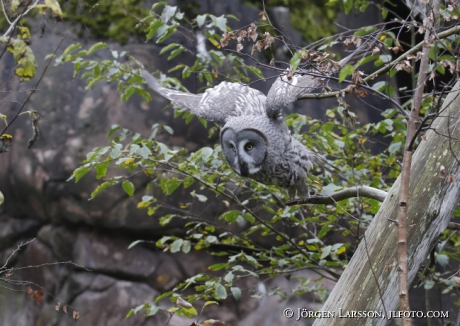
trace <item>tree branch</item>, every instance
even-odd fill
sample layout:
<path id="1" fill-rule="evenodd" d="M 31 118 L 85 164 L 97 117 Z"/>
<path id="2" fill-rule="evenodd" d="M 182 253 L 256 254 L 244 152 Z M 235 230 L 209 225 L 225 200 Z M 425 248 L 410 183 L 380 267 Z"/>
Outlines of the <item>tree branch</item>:
<path id="1" fill-rule="evenodd" d="M 34 9 L 40 0 L 35 0 L 35 2 L 30 6 L 21 14 L 13 21 L 8 29 L 3 35 L 3 37 L 5 37 L 12 33 L 16 26 L 19 21 L 25 16 L 33 9 Z"/>
<path id="2" fill-rule="evenodd" d="M 339 201 L 351 198 L 358 197 L 362 197 L 371 198 L 383 202 L 387 196 L 387 192 L 382 190 L 366 186 L 357 186 L 348 188 L 334 193 L 328 196 L 316 196 L 303 200 L 303 199 L 291 201 L 285 204 L 288 206 L 306 204 L 333 204 Z"/>

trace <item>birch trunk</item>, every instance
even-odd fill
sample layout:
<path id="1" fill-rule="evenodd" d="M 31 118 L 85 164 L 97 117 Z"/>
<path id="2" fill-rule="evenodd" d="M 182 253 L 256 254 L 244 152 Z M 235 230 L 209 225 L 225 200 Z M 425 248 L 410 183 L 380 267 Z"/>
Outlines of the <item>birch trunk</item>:
<path id="1" fill-rule="evenodd" d="M 457 83 L 451 93 L 447 96 L 440 114 L 432 125 L 432 129 L 426 133 L 426 141 L 421 141 L 414 155 L 411 170 L 407 221 L 408 231 L 408 249 L 409 283 L 413 280 L 421 265 L 435 244 L 441 233 L 445 230 L 460 199 L 460 124 L 460 82 Z M 314 326 L 328 325 L 384 325 L 388 323 L 388 315 L 381 318 L 339 318 L 353 311 L 367 312 L 371 311 L 384 312 L 396 311 L 398 307 L 398 286 L 396 226 L 391 220 L 396 220 L 398 212 L 398 197 L 400 189 L 400 179 L 398 178 L 366 232 L 349 264 L 321 310 L 335 314 L 335 318 L 320 318 L 315 321 Z M 445 178 L 440 177 L 441 166 L 445 167 Z M 455 181 L 448 182 L 450 173 L 457 177 Z M 380 295 L 376 280 L 381 291 Z M 371 265 L 375 273 L 370 270 Z"/>

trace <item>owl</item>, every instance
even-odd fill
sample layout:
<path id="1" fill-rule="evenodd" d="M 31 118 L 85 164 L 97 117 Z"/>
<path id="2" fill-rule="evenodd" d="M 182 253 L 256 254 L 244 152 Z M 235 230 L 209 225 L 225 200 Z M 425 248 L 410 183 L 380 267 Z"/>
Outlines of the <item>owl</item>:
<path id="1" fill-rule="evenodd" d="M 217 124 L 220 128 L 220 140 L 223 153 L 228 164 L 239 175 L 250 178 L 267 185 L 274 185 L 286 188 L 291 201 L 297 196 L 301 199 L 308 199 L 310 195 L 308 186 L 305 180 L 310 170 L 316 166 L 325 167 L 326 161 L 318 154 L 308 148 L 292 137 L 282 115 L 282 110 L 302 96 L 310 92 L 321 84 L 322 78 L 315 78 L 308 75 L 296 74 L 292 76 L 285 75 L 278 77 L 271 87 L 267 96 L 261 92 L 246 85 L 238 83 L 224 82 L 199 94 L 192 94 L 163 87 L 147 70 L 141 70 L 141 75 L 149 86 L 157 93 L 171 101 L 174 106 L 188 111 L 199 117 Z M 348 57 L 337 63 L 341 66 L 350 59 Z"/>

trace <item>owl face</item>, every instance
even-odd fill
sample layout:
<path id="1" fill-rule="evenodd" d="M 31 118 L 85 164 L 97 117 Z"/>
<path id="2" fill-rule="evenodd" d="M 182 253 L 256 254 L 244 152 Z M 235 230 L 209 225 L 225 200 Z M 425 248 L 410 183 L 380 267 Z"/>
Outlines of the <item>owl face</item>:
<path id="1" fill-rule="evenodd" d="M 221 145 L 225 157 L 230 166 L 239 174 L 243 176 L 249 176 L 260 171 L 266 159 L 268 152 L 268 142 L 265 136 L 260 131 L 253 129 L 245 129 L 238 131 L 228 127 L 223 129 L 221 133 Z"/>

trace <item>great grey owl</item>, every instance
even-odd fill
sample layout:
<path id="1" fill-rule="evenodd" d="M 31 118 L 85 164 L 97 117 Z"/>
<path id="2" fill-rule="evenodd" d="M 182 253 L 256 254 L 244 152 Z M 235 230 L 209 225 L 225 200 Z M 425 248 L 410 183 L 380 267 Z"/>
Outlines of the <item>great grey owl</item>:
<path id="1" fill-rule="evenodd" d="M 266 97 L 262 92 L 239 83 L 224 82 L 199 94 L 192 94 L 163 87 L 147 70 L 142 70 L 141 75 L 153 90 L 171 101 L 174 106 L 188 111 L 208 121 L 214 122 L 221 128 L 220 135 L 222 150 L 227 161 L 234 171 L 240 175 L 268 185 L 275 185 L 286 188 L 291 199 L 295 198 L 296 193 L 302 199 L 309 199 L 309 190 L 305 180 L 310 169 L 316 166 L 324 167 L 325 161 L 321 156 L 306 147 L 291 136 L 282 115 L 282 109 L 319 86 L 322 80 L 308 75 L 281 76 L 274 82 Z M 338 63 L 341 67 L 350 59 L 351 55 Z"/>

